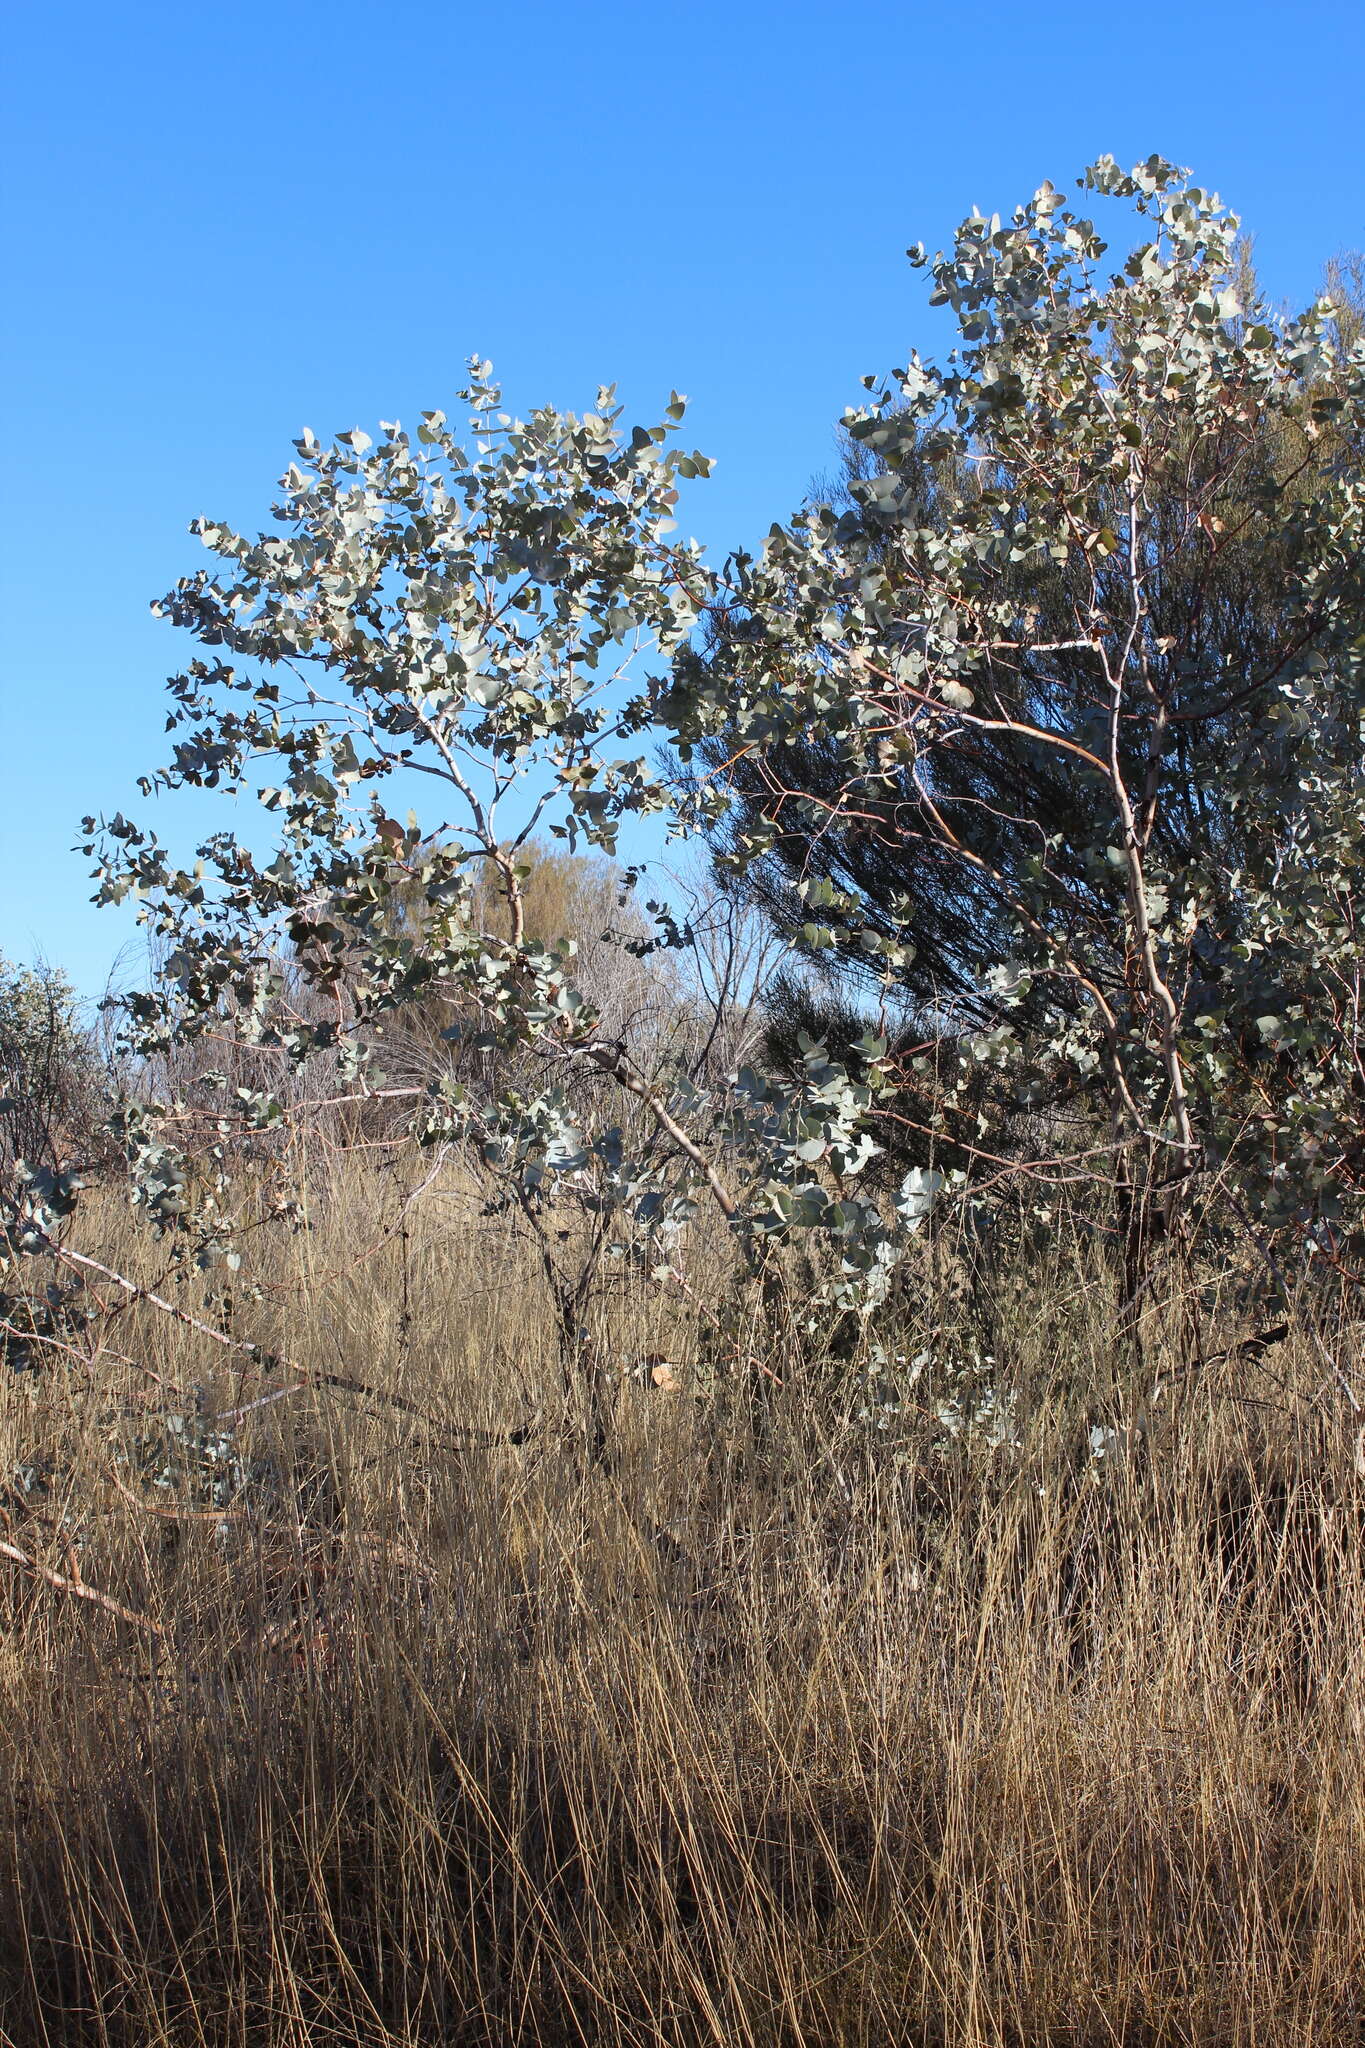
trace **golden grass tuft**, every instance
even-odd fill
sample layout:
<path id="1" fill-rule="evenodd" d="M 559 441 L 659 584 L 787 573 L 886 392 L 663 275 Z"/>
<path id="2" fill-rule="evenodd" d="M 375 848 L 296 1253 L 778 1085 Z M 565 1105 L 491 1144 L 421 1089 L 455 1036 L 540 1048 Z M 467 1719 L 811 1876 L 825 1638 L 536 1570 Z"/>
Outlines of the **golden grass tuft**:
<path id="1" fill-rule="evenodd" d="M 195 1333 L 135 1307 L 115 1320 L 98 1361 L 9 1377 L 0 1394 L 5 1536 L 36 1563 L 146 1617 L 141 1629 L 1 1560 L 0 2035 L 9 2048 L 322 2048 L 322 2044 L 762 2044 L 1201 2044 L 1358 2043 L 1365 2004 L 1365 1773 L 1361 1773 L 1364 1494 L 1347 1423 L 1294 1395 L 1322 1372 L 1290 1351 L 1180 1379 L 1127 1452 L 1089 1458 L 1087 1390 L 1120 1382 L 1102 1310 L 1057 1314 L 1058 1273 L 1018 1295 L 999 1355 L 1017 1398 L 1009 1443 L 949 1442 L 928 1413 L 909 1413 L 869 1450 L 853 1392 L 793 1359 L 760 1403 L 690 1367 L 697 1336 L 649 1295 L 623 1291 L 603 1313 L 612 1358 L 675 1361 L 685 1390 L 662 1400 L 645 1375 L 622 1376 L 610 1459 L 594 1464 L 559 1420 L 558 1363 L 532 1265 L 435 1189 L 413 1211 L 409 1236 L 364 1259 L 386 1215 L 383 1177 L 353 1165 L 303 1234 L 261 1266 L 262 1301 L 196 1299 L 309 1366 L 362 1378 L 430 1417 L 316 1386 L 249 1410 L 233 1434 L 236 1481 L 217 1505 L 213 1465 L 155 1417 L 173 1383 L 190 1417 L 240 1407 L 277 1383 L 239 1380 Z M 503 1435 L 533 1410 L 544 1422 L 528 1443 L 455 1448 L 451 1429 Z M 941 1303 L 903 1348 L 950 1343 Z"/>

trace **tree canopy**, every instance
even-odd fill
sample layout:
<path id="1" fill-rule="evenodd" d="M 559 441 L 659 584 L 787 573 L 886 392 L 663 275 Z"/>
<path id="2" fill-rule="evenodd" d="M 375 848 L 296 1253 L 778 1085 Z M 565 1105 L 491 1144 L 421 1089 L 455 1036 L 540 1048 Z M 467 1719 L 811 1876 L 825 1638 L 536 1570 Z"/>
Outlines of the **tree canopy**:
<path id="1" fill-rule="evenodd" d="M 1353 889 L 1360 853 L 1362 362 L 1359 341 L 1326 300 L 1287 323 L 1238 297 L 1238 221 L 1156 158 L 1128 175 L 1102 160 L 1084 184 L 1151 222 L 1151 237 L 1107 278 L 1100 234 L 1047 186 L 1006 225 L 973 217 L 932 267 L 936 298 L 957 315 L 963 344 L 942 370 L 911 359 L 846 424 L 871 461 L 851 480 L 846 507 L 810 506 L 738 572 L 712 612 L 708 646 L 683 656 L 684 690 L 727 709 L 714 730 L 693 725 L 697 788 L 721 847 L 805 942 L 852 974 L 910 992 L 1024 1095 L 1087 1086 L 1160 1182 L 1236 1159 L 1259 1212 L 1334 1232 L 1354 1203 L 1360 1162 Z"/>
<path id="2" fill-rule="evenodd" d="M 144 1059 L 190 1043 L 230 1046 L 235 1066 L 201 1073 L 218 1164 L 196 1181 L 177 1151 L 184 1106 L 131 1098 L 120 1114 L 138 1202 L 189 1259 L 233 1258 L 232 1157 L 322 1101 L 389 1104 L 393 1138 L 463 1148 L 542 1245 L 570 1350 L 581 1331 L 582 1279 L 565 1271 L 546 1218 L 562 1202 L 589 1220 L 593 1257 L 634 1257 L 685 1285 L 681 1246 L 699 1202 L 716 1211 L 751 1276 L 795 1233 L 822 1247 L 823 1299 L 868 1314 L 946 1178 L 931 1161 L 882 1192 L 866 1171 L 920 1108 L 877 1020 L 841 1054 L 807 1037 L 794 1072 L 705 1072 L 687 1053 L 604 1017 L 576 973 L 572 935 L 543 931 L 526 894 L 535 834 L 613 854 L 630 820 L 663 815 L 679 836 L 723 834 L 722 859 L 776 877 L 807 950 L 854 958 L 875 987 L 914 992 L 960 1064 L 924 1129 L 954 1143 L 946 1193 L 982 1200 L 1012 1174 L 1118 1190 L 1134 1215 L 1216 1186 L 1258 1232 L 1330 1261 L 1361 1227 L 1361 944 L 1354 902 L 1365 828 L 1360 760 L 1365 714 L 1365 348 L 1322 301 L 1290 320 L 1238 299 L 1238 222 L 1182 172 L 1154 157 L 1128 174 L 1101 158 L 1080 187 L 1143 239 L 1115 271 L 1097 225 L 1047 185 L 1006 222 L 973 215 L 929 269 L 961 343 L 941 367 L 911 357 L 845 424 L 871 458 L 844 507 L 806 506 L 752 555 L 712 568 L 673 526 L 679 485 L 708 467 L 675 443 L 681 398 L 658 425 L 627 430 L 609 389 L 591 412 L 509 415 L 487 365 L 474 362 L 459 433 L 443 415 L 297 443 L 269 533 L 199 525 L 216 567 L 182 581 L 157 609 L 199 647 L 170 684 L 174 754 L 142 787 L 255 793 L 276 833 L 268 855 L 227 829 L 207 837 L 188 866 L 122 814 L 87 828 L 102 900 L 135 899 L 164 949 L 163 972 L 124 1004 L 128 1046 Z M 506 1057 L 501 1087 L 471 1093 L 454 1069 L 392 1082 L 378 1048 L 399 1017 L 437 1008 L 450 1038 Z M 79 1190 L 66 1169 L 30 1164 L 10 1234 L 22 1248 L 58 1249 Z M 1028 1104 L 1070 1107 L 1002 1140 L 997 1119 Z M 658 902 L 658 943 L 686 942 L 676 914 Z"/>

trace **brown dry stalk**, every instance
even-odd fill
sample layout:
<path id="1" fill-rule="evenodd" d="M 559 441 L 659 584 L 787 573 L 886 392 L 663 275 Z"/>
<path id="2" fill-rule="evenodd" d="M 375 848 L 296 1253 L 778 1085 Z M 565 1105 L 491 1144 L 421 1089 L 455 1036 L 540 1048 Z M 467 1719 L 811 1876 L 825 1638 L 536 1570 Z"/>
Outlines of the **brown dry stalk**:
<path id="1" fill-rule="evenodd" d="M 165 1631 L 159 1623 L 90 1586 L 82 1578 L 68 1576 L 42 1564 L 16 1545 L 0 1538 L 0 1553 L 38 1580 L 56 1590 L 89 1603 L 107 1613 L 159 1638 L 164 1638 Z"/>
<path id="2" fill-rule="evenodd" d="M 417 1403 L 351 1376 L 307 1368 L 284 1356 L 270 1353 L 253 1341 L 233 1337 L 94 1258 L 49 1241 L 45 1247 L 53 1257 L 75 1268 L 94 1271 L 121 1289 L 130 1301 L 143 1301 L 226 1350 L 244 1358 L 249 1366 L 261 1371 L 280 1370 L 293 1374 L 297 1384 L 267 1398 L 277 1398 L 305 1387 L 326 1387 L 350 1393 L 411 1416 L 428 1428 L 465 1447 L 486 1448 L 500 1443 L 521 1444 L 532 1433 L 530 1424 L 507 1432 L 464 1431 L 439 1422 Z M 225 1411 L 216 1420 L 235 1420 L 262 1401 Z"/>

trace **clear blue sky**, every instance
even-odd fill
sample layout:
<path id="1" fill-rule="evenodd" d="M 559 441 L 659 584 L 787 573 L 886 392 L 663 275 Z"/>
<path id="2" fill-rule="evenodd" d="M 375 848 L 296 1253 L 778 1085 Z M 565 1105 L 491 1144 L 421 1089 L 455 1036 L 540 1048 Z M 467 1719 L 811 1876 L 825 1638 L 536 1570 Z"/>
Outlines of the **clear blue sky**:
<path id="1" fill-rule="evenodd" d="M 1103 149 L 1129 161 L 1155 150 L 1186 163 L 1242 212 L 1273 295 L 1308 298 L 1330 252 L 1365 245 L 1365 7 L 1357 0 L 1100 8 L 776 0 L 506 0 L 492 9 L 451 0 L 240 0 L 234 6 L 28 3 L 12 15 L 7 45 L 4 391 L 9 405 L 3 507 L 3 724 L 0 728 L 0 949 L 24 959 L 40 950 L 95 988 L 130 927 L 90 908 L 84 864 L 69 850 L 85 810 L 138 809 L 134 776 L 161 758 L 161 681 L 184 655 L 146 607 L 200 556 L 184 527 L 200 512 L 255 526 L 302 425 L 324 432 L 448 404 L 469 351 L 491 355 L 516 406 L 590 403 L 598 381 L 617 379 L 629 407 L 652 418 L 673 385 L 693 398 L 689 437 L 719 460 L 715 480 L 693 493 L 687 525 L 715 550 L 758 536 L 830 461 L 832 426 L 864 373 L 941 344 L 904 246 L 940 243 L 971 204 L 1004 211 L 1049 176 L 1060 185 Z"/>

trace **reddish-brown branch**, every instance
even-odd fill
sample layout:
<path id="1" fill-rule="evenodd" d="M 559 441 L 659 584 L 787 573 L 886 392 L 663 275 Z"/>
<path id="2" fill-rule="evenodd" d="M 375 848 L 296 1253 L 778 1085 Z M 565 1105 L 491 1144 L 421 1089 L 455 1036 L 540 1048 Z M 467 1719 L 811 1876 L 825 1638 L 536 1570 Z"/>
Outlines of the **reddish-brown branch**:
<path id="1" fill-rule="evenodd" d="M 164 1638 L 166 1632 L 159 1623 L 90 1586 L 82 1579 L 66 1575 L 40 1563 L 18 1546 L 4 1539 L 0 1539 L 0 1556 L 7 1558 L 37 1580 L 56 1590 L 85 1602 L 158 1638 Z"/>

